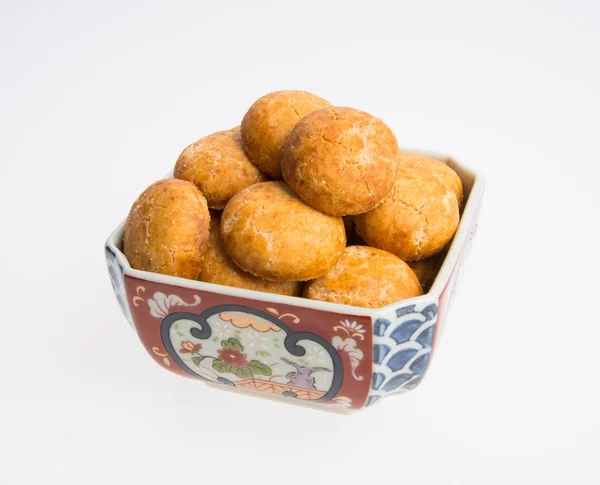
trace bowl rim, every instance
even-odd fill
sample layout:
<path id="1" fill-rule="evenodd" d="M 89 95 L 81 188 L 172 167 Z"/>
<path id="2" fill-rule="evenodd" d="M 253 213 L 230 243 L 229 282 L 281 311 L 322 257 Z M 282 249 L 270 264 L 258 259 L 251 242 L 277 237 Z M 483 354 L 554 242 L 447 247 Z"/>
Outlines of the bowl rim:
<path id="1" fill-rule="evenodd" d="M 378 308 L 368 308 L 283 295 L 221 285 L 140 270 L 132 268 L 124 254 L 120 249 L 126 218 L 112 231 L 105 244 L 105 249 L 115 257 L 122 269 L 124 275 L 147 281 L 224 295 L 312 309 L 346 315 L 368 316 L 393 311 L 400 306 L 414 305 L 438 300 L 446 285 L 460 257 L 478 210 L 485 186 L 485 182 L 481 174 L 459 162 L 451 156 L 437 152 L 415 149 L 403 148 L 402 151 L 427 156 L 446 163 L 450 161 L 455 166 L 473 178 L 473 182 L 456 233 L 453 238 L 450 248 L 434 281 L 428 292 L 417 297 L 397 301 Z M 172 178 L 171 170 L 164 178 Z"/>

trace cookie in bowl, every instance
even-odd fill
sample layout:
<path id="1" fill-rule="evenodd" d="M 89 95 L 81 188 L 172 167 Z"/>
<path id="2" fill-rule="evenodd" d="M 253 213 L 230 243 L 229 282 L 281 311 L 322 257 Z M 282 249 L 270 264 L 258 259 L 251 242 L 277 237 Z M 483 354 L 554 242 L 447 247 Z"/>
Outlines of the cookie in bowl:
<path id="1" fill-rule="evenodd" d="M 463 206 L 463 187 L 461 179 L 455 171 L 443 162 L 420 154 L 401 151 L 399 157 L 399 167 L 411 170 L 429 175 L 448 187 L 455 193 L 459 207 Z"/>
<path id="2" fill-rule="evenodd" d="M 236 264 L 246 271 L 262 278 L 278 281 L 301 281 L 313 279 L 323 275 L 331 269 L 343 252 L 346 244 L 345 228 L 342 218 L 326 215 L 305 204 L 284 182 L 264 182 L 250 186 L 234 196 L 227 205 L 222 216 L 221 231 L 226 251 Z"/>
<path id="3" fill-rule="evenodd" d="M 395 135 L 383 121 L 363 111 L 345 107 L 330 107 L 311 113 L 298 122 L 287 140 L 282 161 L 283 177 L 305 202 L 318 210 L 331 215 L 340 216 L 361 214 L 374 208 L 391 193 L 397 170 L 399 149 Z"/>
<path id="4" fill-rule="evenodd" d="M 156 182 L 148 187 L 133 204 L 124 227 L 123 243 L 124 253 L 132 268 L 156 273 L 193 279 L 197 279 L 202 268 L 204 254 L 208 245 L 210 217 L 206 200 L 194 184 L 179 179 L 168 179 Z"/>
<path id="5" fill-rule="evenodd" d="M 303 292 L 306 298 L 369 308 L 378 308 L 402 300 L 422 295 L 422 289 L 418 278 L 406 263 L 390 253 L 377 249 L 365 246 L 348 246 L 341 257 L 331 271 L 322 277 L 305 284 Z"/>
<path id="6" fill-rule="evenodd" d="M 373 210 L 354 217 L 356 232 L 371 246 L 388 251 L 405 261 L 414 261 L 427 258 L 441 252 L 455 234 L 459 221 L 459 212 L 457 199 L 453 190 L 430 175 L 409 169 L 399 168 L 392 194 Z"/>
<path id="7" fill-rule="evenodd" d="M 282 178 L 281 167 L 281 158 L 284 145 L 289 134 L 300 119 L 312 112 L 330 105 L 329 102 L 309 92 L 294 90 L 283 90 L 270 93 L 258 99 L 247 111 L 241 123 L 241 133 L 246 150 L 251 160 L 264 172 L 277 181 Z"/>
<path id="8" fill-rule="evenodd" d="M 174 177 L 194 183 L 205 197 L 210 208 L 222 210 L 231 197 L 241 190 L 251 185 L 269 179 L 249 159 L 244 150 L 240 130 L 238 126 L 230 130 L 220 131 L 204 137 L 196 141 L 185 148 L 178 158 L 174 170 Z"/>
<path id="9" fill-rule="evenodd" d="M 199 279 L 205 282 L 227 286 L 290 296 L 300 296 L 302 283 L 298 281 L 271 281 L 253 275 L 241 269 L 226 253 L 220 232 L 221 220 L 220 214 L 212 213 L 210 224 L 210 238 L 208 248 L 205 254 L 203 266 Z"/>

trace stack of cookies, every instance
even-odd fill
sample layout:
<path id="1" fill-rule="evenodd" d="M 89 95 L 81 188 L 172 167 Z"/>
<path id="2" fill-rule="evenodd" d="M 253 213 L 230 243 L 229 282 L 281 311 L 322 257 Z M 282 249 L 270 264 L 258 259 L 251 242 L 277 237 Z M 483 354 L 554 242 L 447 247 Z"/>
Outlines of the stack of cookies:
<path id="1" fill-rule="evenodd" d="M 379 307 L 427 292 L 439 268 L 447 247 L 457 229 L 463 197 L 462 182 L 456 173 L 442 162 L 400 150 L 394 133 L 378 118 L 357 109 L 333 106 L 318 96 L 302 91 L 278 91 L 259 98 L 248 110 L 239 127 L 205 136 L 185 148 L 175 164 L 173 179 L 161 180 L 148 187 L 133 204 L 124 229 L 124 253 L 133 268 L 223 285 L 371 308 Z"/>

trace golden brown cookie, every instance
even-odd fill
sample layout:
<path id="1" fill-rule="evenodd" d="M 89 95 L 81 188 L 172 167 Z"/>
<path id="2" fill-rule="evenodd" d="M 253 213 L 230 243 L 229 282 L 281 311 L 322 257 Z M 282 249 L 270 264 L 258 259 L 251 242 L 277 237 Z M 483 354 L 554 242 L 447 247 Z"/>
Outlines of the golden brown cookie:
<path id="1" fill-rule="evenodd" d="M 206 200 L 194 184 L 179 179 L 168 179 L 159 181 L 149 186 L 134 203 L 131 209 L 124 228 L 124 253 L 132 268 L 191 279 L 197 279 L 202 268 L 204 254 L 208 245 L 210 217 Z"/>
<path id="2" fill-rule="evenodd" d="M 276 281 L 302 281 L 320 277 L 331 269 L 343 252 L 346 241 L 343 219 L 324 214 L 312 208 L 301 201 L 288 185 L 282 182 L 263 182 L 249 187 L 236 194 L 227 205 L 222 215 L 221 231 L 226 251 L 239 267 L 257 276 Z"/>
<path id="3" fill-rule="evenodd" d="M 221 218 L 219 214 L 211 214 L 210 229 L 210 239 L 208 247 L 204 257 L 204 262 L 201 274 L 199 279 L 205 282 L 271 293 L 275 293 L 290 296 L 300 296 L 302 283 L 295 281 L 271 281 L 257 277 L 243 270 L 235 264 L 225 251 L 220 232 Z"/>
<path id="4" fill-rule="evenodd" d="M 282 172 L 284 178 L 306 203 L 323 212 L 338 216 L 359 214 L 371 210 L 391 193 L 397 169 L 399 150 L 395 135 L 381 120 L 365 112 L 346 107 L 330 107 L 311 113 L 298 122 L 287 140 L 282 161 Z"/>
<path id="5" fill-rule="evenodd" d="M 177 160 L 174 171 L 174 176 L 179 179 L 190 181 L 198 187 L 207 200 L 209 207 L 215 209 L 223 209 L 230 198 L 242 189 L 253 184 L 267 180 L 266 176 L 250 161 L 244 150 L 239 126 L 230 130 L 222 131 L 203 137 L 185 148 Z"/>
<path id="6" fill-rule="evenodd" d="M 415 274 L 404 261 L 389 253 L 381 250 L 364 246 L 349 246 L 330 272 L 324 276 L 305 284 L 303 294 L 306 298 L 369 308 L 378 308 L 404 299 L 418 296 L 422 294 L 422 288 Z"/>
<path id="7" fill-rule="evenodd" d="M 263 171 L 274 179 L 278 180 L 282 178 L 281 169 L 281 158 L 283 147 L 287 137 L 295 125 L 301 118 L 314 111 L 330 105 L 328 101 L 308 92 L 293 90 L 285 90 L 271 93 L 260 98 L 253 104 L 243 118 L 241 126 L 241 132 L 246 150 L 251 160 Z"/>
<path id="8" fill-rule="evenodd" d="M 440 182 L 453 190 L 456 195 L 459 207 L 463 205 L 463 189 L 462 182 L 458 174 L 447 165 L 441 161 L 424 156 L 408 152 L 400 152 L 399 163 L 399 167 L 413 169 L 420 172 L 429 174 L 435 178 Z"/>
<path id="9" fill-rule="evenodd" d="M 398 172 L 392 193 L 388 198 L 372 211 L 354 217 L 356 231 L 369 245 L 388 251 L 405 261 L 413 261 L 423 259 L 439 253 L 455 234 L 459 220 L 459 213 L 457 200 L 453 191 L 431 176 L 408 169 L 400 168 Z"/>

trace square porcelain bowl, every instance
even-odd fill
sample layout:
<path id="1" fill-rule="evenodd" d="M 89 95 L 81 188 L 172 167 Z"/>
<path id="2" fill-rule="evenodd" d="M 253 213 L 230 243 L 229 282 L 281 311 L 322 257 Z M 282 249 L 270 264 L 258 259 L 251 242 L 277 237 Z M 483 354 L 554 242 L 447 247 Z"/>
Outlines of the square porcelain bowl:
<path id="1" fill-rule="evenodd" d="M 427 294 L 376 309 L 369 309 L 272 294 L 212 284 L 132 269 L 122 251 L 123 222 L 112 234 L 106 244 L 106 258 L 115 295 L 127 320 L 138 334 L 145 349 L 158 365 L 173 373 L 211 383 L 223 388 L 280 399 L 299 404 L 315 405 L 324 409 L 352 411 L 371 405 L 388 395 L 413 390 L 421 383 L 429 365 L 452 303 L 463 265 L 468 255 L 476 230 L 484 183 L 479 175 L 446 156 L 423 153 L 450 165 L 463 180 L 466 203 L 457 232 L 436 280 Z"/>

